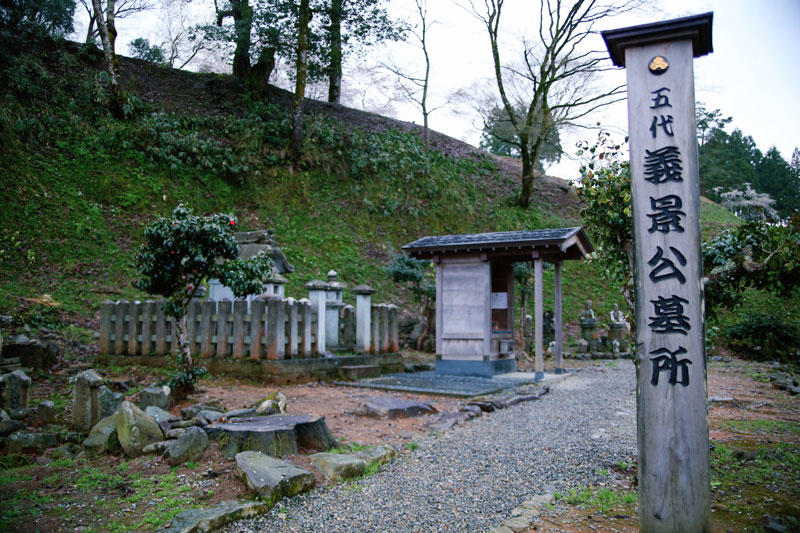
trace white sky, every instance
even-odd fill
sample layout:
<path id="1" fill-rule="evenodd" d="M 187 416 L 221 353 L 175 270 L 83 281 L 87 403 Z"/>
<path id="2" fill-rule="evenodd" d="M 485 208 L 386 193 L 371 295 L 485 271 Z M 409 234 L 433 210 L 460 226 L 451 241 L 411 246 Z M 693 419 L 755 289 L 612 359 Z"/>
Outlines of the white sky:
<path id="1" fill-rule="evenodd" d="M 774 144 L 788 161 L 795 146 L 800 146 L 800 71 L 796 59 L 800 43 L 800 0 L 655 0 L 651 8 L 633 15 L 607 20 L 600 29 L 609 29 L 713 11 L 713 54 L 695 59 L 696 99 L 710 109 L 718 109 L 735 119 L 729 129 L 736 127 L 752 137 L 763 152 Z M 473 16 L 450 0 L 429 0 L 429 18 L 438 22 L 430 29 L 428 46 L 432 64 L 431 79 L 432 103 L 441 102 L 457 91 L 472 93 L 478 85 L 492 83 L 493 69 L 486 30 Z M 500 57 L 505 61 L 521 57 L 519 37 L 537 28 L 537 2 L 530 0 L 506 0 L 501 29 L 505 36 Z M 430 116 L 431 128 L 477 145 L 480 135 L 480 121 L 468 105 L 454 101 Z M 127 54 L 127 42 L 141 36 L 159 43 L 158 14 L 151 12 L 119 21 L 118 53 Z M 390 57 L 398 64 L 413 66 L 421 62 L 421 52 L 406 43 L 376 48 L 365 59 L 352 59 L 350 70 Z M 588 119 L 589 124 L 599 121 L 606 127 L 623 135 L 627 127 L 626 105 L 623 101 Z M 373 104 L 388 93 L 371 80 L 358 83 L 345 71 L 344 92 L 361 90 L 365 99 L 370 90 Z M 391 104 L 395 118 L 421 123 L 421 113 L 413 106 L 396 99 Z M 594 132 L 583 130 L 562 132 L 562 147 L 572 155 L 576 140 L 594 138 Z M 561 163 L 550 168 L 548 173 L 568 179 L 576 178 L 578 163 L 563 158 Z M 390 0 L 392 13 L 406 13 L 413 22 L 413 0 Z M 192 13 L 210 13 L 213 5 L 209 0 L 194 0 L 190 6 Z M 608 83 L 624 83 L 624 69 L 608 76 Z M 593 47 L 605 50 L 604 44 L 598 34 Z M 85 23 L 83 14 L 77 11 L 79 23 Z M 78 30 L 79 40 L 84 35 Z"/>

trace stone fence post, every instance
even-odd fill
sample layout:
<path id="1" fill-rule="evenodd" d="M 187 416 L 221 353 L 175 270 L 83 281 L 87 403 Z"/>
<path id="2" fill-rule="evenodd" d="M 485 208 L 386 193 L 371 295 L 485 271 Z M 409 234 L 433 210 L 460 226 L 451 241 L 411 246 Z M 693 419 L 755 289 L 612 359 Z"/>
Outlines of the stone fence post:
<path id="1" fill-rule="evenodd" d="M 99 307 L 100 319 L 100 335 L 98 343 L 99 352 L 101 355 L 112 354 L 112 348 L 110 340 L 111 334 L 111 322 L 112 314 L 114 313 L 115 305 L 113 301 L 107 299 L 102 302 Z"/>
<path id="2" fill-rule="evenodd" d="M 356 336 L 355 351 L 365 353 L 372 353 L 371 334 L 371 295 L 377 291 L 367 285 L 362 284 L 353 289 L 353 293 L 356 294 Z"/>
<path id="3" fill-rule="evenodd" d="M 389 351 L 389 333 L 388 310 L 388 304 L 379 304 L 380 330 L 380 348 L 379 353 L 385 353 Z"/>
<path id="4" fill-rule="evenodd" d="M 286 301 L 285 308 L 286 306 L 287 324 L 286 330 L 287 340 L 287 358 L 293 359 L 297 357 L 298 353 L 299 327 L 298 303 L 295 299 L 290 297 Z"/>
<path id="5" fill-rule="evenodd" d="M 399 351 L 399 338 L 398 315 L 398 307 L 392 303 L 387 306 L 388 310 L 388 322 L 389 342 L 387 351 L 391 353 L 395 353 Z"/>
<path id="6" fill-rule="evenodd" d="M 310 357 L 312 350 L 312 313 L 311 302 L 307 299 L 303 298 L 298 301 L 300 319 L 302 324 L 302 328 L 300 333 L 301 337 L 300 344 L 298 352 L 300 357 Z"/>
<path id="7" fill-rule="evenodd" d="M 324 355 L 327 346 L 326 339 L 326 294 L 328 286 L 326 282 L 319 280 L 313 280 L 305 284 L 305 288 L 309 289 L 309 298 L 316 313 L 317 318 L 316 339 L 316 354 Z"/>
<path id="8" fill-rule="evenodd" d="M 285 302 L 279 298 L 269 298 L 267 301 L 267 325 L 266 329 L 267 347 L 266 351 L 267 359 L 285 359 L 285 327 L 286 315 Z"/>

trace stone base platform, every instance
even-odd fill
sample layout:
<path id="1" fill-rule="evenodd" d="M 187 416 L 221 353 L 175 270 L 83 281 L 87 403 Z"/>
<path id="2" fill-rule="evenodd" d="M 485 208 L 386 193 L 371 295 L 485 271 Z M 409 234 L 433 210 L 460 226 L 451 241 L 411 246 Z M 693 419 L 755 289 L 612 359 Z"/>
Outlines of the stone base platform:
<path id="1" fill-rule="evenodd" d="M 381 370 L 379 366 L 375 365 L 346 365 L 339 368 L 341 378 L 348 380 L 355 380 L 365 378 L 373 378 L 381 376 Z"/>
<path id="2" fill-rule="evenodd" d="M 411 392 L 468 398 L 494 393 L 507 389 L 515 388 L 526 384 L 539 383 L 550 384 L 569 377 L 570 373 L 556 374 L 546 373 L 540 376 L 532 372 L 514 372 L 496 375 L 492 377 L 484 377 L 443 374 L 429 371 L 425 372 L 393 374 L 371 379 L 364 379 L 354 382 L 336 382 L 337 385 L 384 390 Z"/>
<path id="3" fill-rule="evenodd" d="M 340 369 L 344 366 L 377 366 L 382 374 L 404 371 L 401 353 L 389 353 L 388 354 L 334 355 L 327 357 L 317 357 L 290 359 L 264 360 L 221 358 L 207 358 L 195 357 L 196 365 L 204 365 L 211 374 L 225 374 L 238 377 L 260 378 L 270 383 L 279 384 L 299 383 L 322 379 L 340 379 Z M 95 361 L 101 364 L 124 365 L 136 365 L 160 367 L 168 366 L 174 363 L 174 356 L 138 356 L 116 355 L 97 355 Z"/>

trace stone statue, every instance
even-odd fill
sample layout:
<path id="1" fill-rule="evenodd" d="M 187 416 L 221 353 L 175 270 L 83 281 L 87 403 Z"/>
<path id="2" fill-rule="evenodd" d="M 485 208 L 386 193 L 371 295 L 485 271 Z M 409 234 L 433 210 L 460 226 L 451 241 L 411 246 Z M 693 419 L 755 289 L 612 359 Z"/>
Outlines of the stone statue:
<path id="1" fill-rule="evenodd" d="M 599 322 L 596 318 L 592 306 L 592 301 L 588 298 L 585 303 L 585 307 L 580 316 L 581 337 L 588 343 L 588 352 L 601 352 L 601 342 L 600 337 Z"/>
<path id="2" fill-rule="evenodd" d="M 595 320 L 596 318 L 594 312 L 592 308 L 592 299 L 587 299 L 585 303 L 585 309 L 581 312 L 580 316 L 581 320 Z"/>
<path id="3" fill-rule="evenodd" d="M 612 324 L 617 323 L 626 323 L 625 317 L 623 313 L 619 309 L 618 304 L 615 303 L 610 313 L 610 320 Z"/>
<path id="4" fill-rule="evenodd" d="M 627 352 L 628 348 L 628 339 L 629 325 L 625 318 L 624 314 L 620 311 L 618 305 L 614 304 L 611 312 L 608 333 L 608 338 L 612 346 L 613 353 Z"/>

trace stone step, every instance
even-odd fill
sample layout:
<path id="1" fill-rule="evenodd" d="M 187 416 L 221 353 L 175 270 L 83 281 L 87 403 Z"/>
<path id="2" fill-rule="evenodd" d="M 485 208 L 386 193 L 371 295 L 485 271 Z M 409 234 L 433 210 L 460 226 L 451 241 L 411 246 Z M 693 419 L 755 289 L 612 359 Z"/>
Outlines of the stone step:
<path id="1" fill-rule="evenodd" d="M 298 453 L 300 448 L 317 451 L 326 451 L 337 445 L 335 439 L 328 429 L 324 417 L 313 415 L 273 415 L 236 419 L 223 423 L 210 424 L 205 429 L 211 439 L 218 441 L 221 451 L 226 458 L 233 459 L 237 453 L 244 451 L 259 451 L 268 455 L 279 457 Z"/>
<path id="2" fill-rule="evenodd" d="M 340 374 L 343 379 L 354 380 L 365 378 L 369 378 L 380 377 L 381 373 L 380 367 L 376 365 L 347 365 L 339 367 Z"/>
<path id="3" fill-rule="evenodd" d="M 284 497 L 290 498 L 298 494 L 312 489 L 315 484 L 315 478 L 311 472 L 292 464 L 256 451 L 245 451 L 237 454 L 235 458 L 237 465 L 236 474 L 260 499 L 275 502 Z"/>

